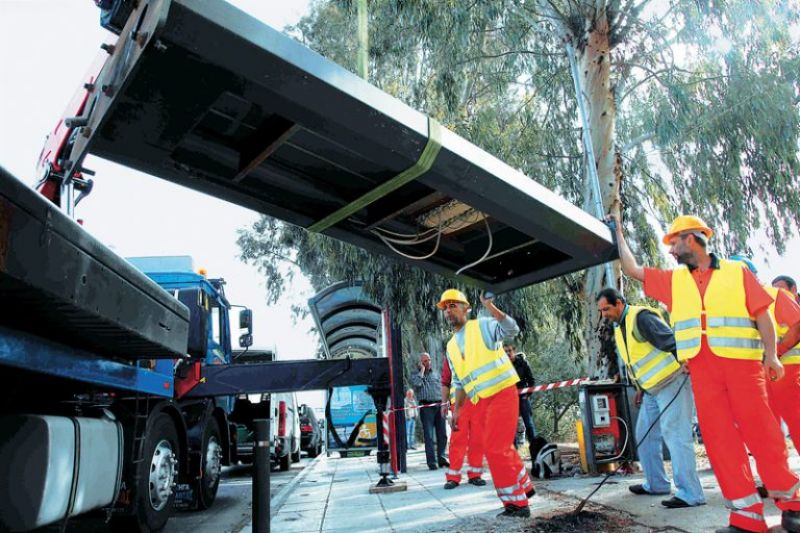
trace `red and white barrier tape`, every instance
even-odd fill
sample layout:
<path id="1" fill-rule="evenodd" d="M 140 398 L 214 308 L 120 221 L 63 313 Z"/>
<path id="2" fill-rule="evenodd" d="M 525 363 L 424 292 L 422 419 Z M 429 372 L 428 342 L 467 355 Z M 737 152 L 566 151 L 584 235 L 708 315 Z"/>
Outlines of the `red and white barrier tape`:
<path id="1" fill-rule="evenodd" d="M 590 377 L 585 377 L 568 380 L 524 388 L 519 390 L 520 395 L 536 392 L 547 391 L 560 388 L 579 385 L 584 383 L 590 381 Z M 437 407 L 445 404 L 445 402 L 439 402 L 421 405 L 417 405 L 416 408 Z M 414 407 L 390 409 L 386 410 L 392 412 L 413 409 Z"/>
<path id="2" fill-rule="evenodd" d="M 585 377 L 583 378 L 579 378 L 536 386 L 520 389 L 519 394 L 528 394 L 528 393 L 544 391 L 571 386 L 579 385 L 586 382 L 590 381 L 591 378 Z"/>

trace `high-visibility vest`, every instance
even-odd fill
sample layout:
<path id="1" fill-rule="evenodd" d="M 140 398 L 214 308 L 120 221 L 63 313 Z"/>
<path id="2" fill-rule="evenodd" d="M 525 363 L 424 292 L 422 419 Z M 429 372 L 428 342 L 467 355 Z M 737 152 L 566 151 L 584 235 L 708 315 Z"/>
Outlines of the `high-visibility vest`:
<path id="1" fill-rule="evenodd" d="M 643 390 L 650 390 L 680 369 L 680 365 L 675 358 L 672 353 L 660 350 L 644 339 L 637 339 L 637 333 L 636 318 L 640 312 L 647 311 L 652 312 L 658 316 L 657 310 L 643 306 L 628 305 L 625 321 L 625 335 L 623 335 L 622 329 L 618 323 L 614 327 L 617 347 L 621 357 L 627 366 L 629 374 Z"/>
<path id="2" fill-rule="evenodd" d="M 769 312 L 776 330 L 777 340 L 780 344 L 789 329 L 788 325 L 784 324 L 778 323 L 776 319 L 775 310 L 777 299 L 780 289 L 772 287 L 764 287 L 773 298 L 773 303 L 770 305 Z M 800 342 L 780 357 L 781 363 L 785 365 L 800 364 Z M 787 293 L 791 298 L 791 293 Z"/>
<path id="3" fill-rule="evenodd" d="M 699 290 L 688 268 L 682 266 L 674 270 L 672 276 L 672 303 L 671 324 L 675 332 L 678 360 L 682 361 L 695 357 L 700 351 L 702 335 L 706 335 L 709 347 L 713 354 L 725 358 L 752 360 L 762 360 L 764 347 L 754 318 L 750 316 L 747 308 L 743 278 L 743 265 L 737 261 L 720 260 L 720 268 L 712 273 L 705 295 L 701 298 Z M 706 317 L 704 330 L 701 318 L 702 314 Z"/>
<path id="4" fill-rule="evenodd" d="M 502 349 L 502 345 L 498 342 L 493 349 L 489 349 L 485 344 L 481 333 L 479 321 L 472 319 L 465 324 L 464 339 L 465 353 L 462 354 L 454 335 L 447 344 L 447 350 L 452 371 L 458 378 L 471 402 L 476 403 L 482 398 L 488 398 L 500 391 L 518 382 L 519 378 L 511 362 Z"/>

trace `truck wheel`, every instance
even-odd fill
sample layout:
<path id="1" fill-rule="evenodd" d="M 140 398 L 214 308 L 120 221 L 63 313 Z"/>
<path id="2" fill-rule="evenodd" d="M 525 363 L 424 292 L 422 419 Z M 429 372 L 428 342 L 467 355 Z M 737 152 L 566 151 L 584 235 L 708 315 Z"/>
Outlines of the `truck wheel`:
<path id="1" fill-rule="evenodd" d="M 222 450 L 219 426 L 216 420 L 211 418 L 205 428 L 203 437 L 202 476 L 200 481 L 200 485 L 198 503 L 200 509 L 207 509 L 211 507 L 216 497 L 221 476 L 222 462 Z"/>
<path id="2" fill-rule="evenodd" d="M 291 457 L 291 459 L 292 463 L 296 463 L 300 462 L 301 458 L 301 452 L 298 448 L 297 452 L 292 452 Z"/>
<path id="3" fill-rule="evenodd" d="M 291 462 L 290 453 L 287 453 L 287 454 L 279 458 L 279 467 L 281 471 L 288 471 L 290 468 Z"/>
<path id="4" fill-rule="evenodd" d="M 133 496 L 134 512 L 132 516 L 120 517 L 119 527 L 114 530 L 142 532 L 147 531 L 155 533 L 162 531 L 171 515 L 175 498 L 174 486 L 178 477 L 179 452 L 177 432 L 172 420 L 167 414 L 159 413 L 152 421 L 145 442 L 143 461 L 135 466 L 135 490 Z"/>

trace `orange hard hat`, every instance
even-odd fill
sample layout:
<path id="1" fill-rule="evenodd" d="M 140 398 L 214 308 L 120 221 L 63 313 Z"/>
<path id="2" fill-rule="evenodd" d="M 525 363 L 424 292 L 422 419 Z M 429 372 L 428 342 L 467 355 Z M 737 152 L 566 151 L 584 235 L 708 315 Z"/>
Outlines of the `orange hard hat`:
<path id="1" fill-rule="evenodd" d="M 689 231 L 698 231 L 704 234 L 707 238 L 711 238 L 713 235 L 713 230 L 707 226 L 705 222 L 699 217 L 692 215 L 682 215 L 675 218 L 670 227 L 668 232 L 663 238 L 663 243 L 669 245 L 672 238 L 679 234 Z"/>
<path id="2" fill-rule="evenodd" d="M 438 309 L 445 309 L 446 305 L 446 302 L 457 302 L 465 304 L 469 307 L 469 303 L 465 295 L 460 291 L 456 289 L 446 289 L 442 294 L 440 300 L 437 304 Z"/>

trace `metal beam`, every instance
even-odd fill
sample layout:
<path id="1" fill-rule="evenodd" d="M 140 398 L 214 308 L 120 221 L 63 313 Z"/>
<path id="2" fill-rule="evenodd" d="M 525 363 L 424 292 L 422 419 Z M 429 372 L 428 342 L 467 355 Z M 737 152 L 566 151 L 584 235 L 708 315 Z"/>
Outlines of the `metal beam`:
<path id="1" fill-rule="evenodd" d="M 50 376 L 93 384 L 100 388 L 133 391 L 170 398 L 173 396 L 172 360 L 159 360 L 153 370 L 140 367 L 99 357 L 95 354 L 68 346 L 26 333 L 0 326 L 0 368 L 8 367 L 37 372 Z M 0 373 L 9 373 L 4 368 Z"/>
<path id="2" fill-rule="evenodd" d="M 238 364 L 223 366 L 204 366 L 203 371 L 204 380 L 185 396 L 189 397 L 224 396 L 229 395 L 316 390 L 322 390 L 332 387 L 356 385 L 389 386 L 389 364 L 387 358 L 369 358 L 367 359 L 345 359 L 281 361 L 253 364 Z"/>

